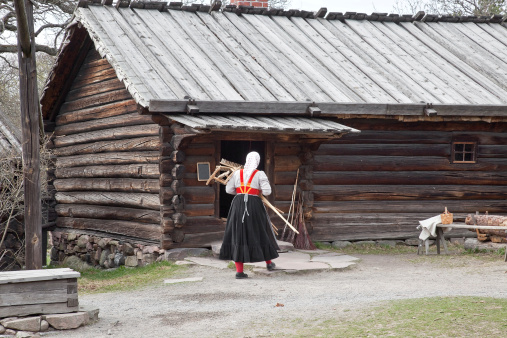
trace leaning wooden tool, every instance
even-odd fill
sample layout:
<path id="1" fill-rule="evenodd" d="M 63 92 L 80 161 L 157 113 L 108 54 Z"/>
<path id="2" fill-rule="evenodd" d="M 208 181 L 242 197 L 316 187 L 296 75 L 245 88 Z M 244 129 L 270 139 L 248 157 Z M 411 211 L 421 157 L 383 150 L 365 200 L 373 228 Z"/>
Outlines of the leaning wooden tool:
<path id="1" fill-rule="evenodd" d="M 234 172 L 243 168 L 243 166 L 239 164 L 222 159 L 219 166 L 218 165 L 206 183 L 207 185 L 214 181 L 224 185 L 226 185 L 232 177 Z M 261 199 L 266 206 L 271 209 L 296 233 L 299 234 L 299 233 L 281 214 L 276 207 L 274 207 L 261 193 L 260 195 Z"/>

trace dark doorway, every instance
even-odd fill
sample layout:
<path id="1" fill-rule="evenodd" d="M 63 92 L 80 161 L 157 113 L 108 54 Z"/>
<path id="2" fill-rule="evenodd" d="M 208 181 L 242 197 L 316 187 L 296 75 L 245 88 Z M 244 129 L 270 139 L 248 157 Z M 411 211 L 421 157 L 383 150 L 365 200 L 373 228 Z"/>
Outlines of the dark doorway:
<path id="1" fill-rule="evenodd" d="M 244 165 L 248 152 L 255 151 L 260 154 L 261 160 L 258 169 L 260 170 L 264 170 L 265 153 L 265 141 L 221 141 L 221 158 Z M 224 185 L 220 185 L 219 213 L 220 212 L 219 217 L 226 218 L 234 195 L 227 194 Z"/>

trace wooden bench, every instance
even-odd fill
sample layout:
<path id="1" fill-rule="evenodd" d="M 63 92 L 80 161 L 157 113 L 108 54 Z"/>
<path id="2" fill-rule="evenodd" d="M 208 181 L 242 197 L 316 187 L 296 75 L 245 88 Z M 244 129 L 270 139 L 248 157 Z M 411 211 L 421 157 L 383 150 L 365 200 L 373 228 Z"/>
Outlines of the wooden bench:
<path id="1" fill-rule="evenodd" d="M 465 223 L 453 223 L 451 224 L 438 224 L 436 231 L 436 238 L 437 254 L 440 254 L 440 244 L 442 243 L 445 253 L 448 254 L 448 250 L 443 233 L 443 228 L 462 229 L 477 230 L 475 229 L 482 230 L 480 229 L 487 230 L 505 230 L 507 234 L 507 227 L 503 226 L 487 226 L 473 225 L 469 225 Z M 426 252 L 428 255 L 429 248 L 429 244 L 428 239 L 424 241 Z M 418 248 L 418 256 L 422 250 L 422 241 L 421 241 Z M 507 261 L 507 248 L 506 253 L 504 260 Z"/>
<path id="2" fill-rule="evenodd" d="M 77 283 L 77 278 L 80 277 L 80 273 L 68 268 L 63 268 L 59 269 L 27 270 L 0 272 L 0 318 L 15 316 L 24 316 L 36 314 L 49 314 L 74 312 L 79 310 L 78 302 Z"/>

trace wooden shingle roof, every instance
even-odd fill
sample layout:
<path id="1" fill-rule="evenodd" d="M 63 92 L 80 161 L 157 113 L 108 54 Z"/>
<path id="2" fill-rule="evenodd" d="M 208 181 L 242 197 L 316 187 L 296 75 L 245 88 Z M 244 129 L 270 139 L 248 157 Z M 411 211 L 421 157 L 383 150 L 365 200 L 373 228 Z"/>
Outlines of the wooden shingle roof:
<path id="1" fill-rule="evenodd" d="M 380 114 L 392 114 L 394 110 L 410 114 L 412 107 L 419 114 L 423 107 L 440 107 L 443 114 L 507 116 L 507 29 L 498 17 L 477 19 L 438 17 L 427 15 L 423 17 L 329 13 L 325 19 L 307 12 L 260 11 L 256 9 L 229 7 L 227 11 L 209 11 L 209 6 L 168 7 L 163 3 L 119 3 L 117 7 L 81 2 L 81 7 L 76 10 L 74 19 L 86 28 L 100 54 L 109 61 L 138 104 L 152 111 L 183 112 L 187 100 L 195 101 L 204 106 L 208 102 L 230 102 L 313 103 L 325 113 L 339 113 L 342 105 L 355 105 L 356 113 L 376 110 Z"/>

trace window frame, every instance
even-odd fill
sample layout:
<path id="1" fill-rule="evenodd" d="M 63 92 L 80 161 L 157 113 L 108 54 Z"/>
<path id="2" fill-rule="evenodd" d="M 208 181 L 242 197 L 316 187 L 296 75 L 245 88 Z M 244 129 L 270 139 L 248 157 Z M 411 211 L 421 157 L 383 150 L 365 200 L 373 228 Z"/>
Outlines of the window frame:
<path id="1" fill-rule="evenodd" d="M 477 163 L 477 145 L 478 145 L 476 141 L 469 141 L 461 140 L 459 141 L 452 141 L 451 146 L 451 163 L 456 164 L 473 164 Z M 461 154 L 463 159 L 464 157 L 465 159 L 465 154 L 472 154 L 472 159 L 471 161 L 461 160 L 456 160 L 456 154 Z M 473 145 L 472 146 L 472 151 L 466 151 L 464 146 L 469 144 Z M 463 145 L 463 151 L 456 151 L 456 145 L 460 145 L 459 144 Z"/>

